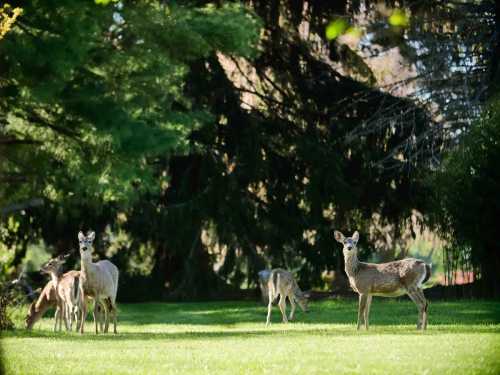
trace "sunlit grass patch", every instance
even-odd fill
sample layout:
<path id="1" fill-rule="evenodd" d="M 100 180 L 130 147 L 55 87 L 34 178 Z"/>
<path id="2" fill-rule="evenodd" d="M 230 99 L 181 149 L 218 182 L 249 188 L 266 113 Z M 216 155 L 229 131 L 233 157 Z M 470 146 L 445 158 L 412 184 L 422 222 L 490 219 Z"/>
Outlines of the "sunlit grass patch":
<path id="1" fill-rule="evenodd" d="M 227 374 L 283 373 L 332 374 L 498 374 L 500 370 L 500 302 L 466 301 L 468 302 L 431 302 L 428 331 L 419 333 L 415 328 L 417 311 L 410 301 L 374 299 L 372 307 L 370 331 L 356 331 L 357 302 L 353 300 L 331 300 L 311 303 L 311 313 L 297 313 L 297 321 L 286 325 L 282 324 L 277 307 L 273 311 L 273 325 L 265 327 L 266 307 L 255 302 L 161 303 L 119 305 L 119 334 L 97 335 L 92 333 L 92 324 L 87 321 L 87 333 L 82 336 L 77 333 L 52 333 L 52 319 L 46 317 L 31 333 L 21 329 L 5 333 L 2 338 L 3 360 L 7 374 L 107 374 L 111 373 L 132 374 L 210 373 Z M 16 323 L 21 324 L 20 315 L 16 317 Z"/>

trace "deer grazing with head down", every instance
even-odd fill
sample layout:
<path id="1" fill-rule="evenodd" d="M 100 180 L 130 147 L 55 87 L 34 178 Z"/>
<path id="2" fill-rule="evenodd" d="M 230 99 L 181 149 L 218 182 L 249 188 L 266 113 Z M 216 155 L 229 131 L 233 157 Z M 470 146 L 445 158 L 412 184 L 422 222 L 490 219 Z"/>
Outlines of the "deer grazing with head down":
<path id="1" fill-rule="evenodd" d="M 359 331 L 363 318 L 365 327 L 369 328 L 369 315 L 372 296 L 396 297 L 407 294 L 417 306 L 419 311 L 417 329 L 425 330 L 427 326 L 427 313 L 428 305 L 421 286 L 429 279 L 431 272 L 431 265 L 427 264 L 421 260 L 411 258 L 385 263 L 378 264 L 359 262 L 357 254 L 357 243 L 359 239 L 359 234 L 356 230 L 351 238 L 346 238 L 340 231 L 335 231 L 334 235 L 336 240 L 343 245 L 343 252 L 345 263 L 345 270 L 351 286 L 359 295 L 358 318 L 357 327 Z"/>
<path id="2" fill-rule="evenodd" d="M 27 315 L 25 319 L 26 327 L 29 330 L 31 330 L 36 322 L 43 317 L 44 313 L 50 308 L 57 306 L 56 292 L 51 279 L 45 286 L 41 292 L 37 300 L 32 302 L 29 307 Z"/>
<path id="3" fill-rule="evenodd" d="M 51 275 L 51 285 L 54 290 L 54 294 L 56 307 L 55 318 L 54 331 L 57 331 L 57 325 L 59 322 L 59 331 L 61 331 L 63 319 L 65 324 L 66 330 L 72 330 L 73 320 L 73 316 L 78 326 L 78 311 L 81 304 L 80 299 L 79 284 L 80 274 L 76 271 L 69 274 L 61 275 L 60 271 L 69 254 L 51 259 L 41 267 L 41 272 Z M 50 299 L 51 295 L 51 291 L 45 287 L 44 292 L 45 298 Z"/>
<path id="4" fill-rule="evenodd" d="M 267 319 L 266 323 L 267 327 L 270 323 L 272 306 L 273 301 L 280 295 L 280 299 L 278 304 L 282 314 L 283 322 L 288 324 L 288 320 L 293 320 L 296 306 L 296 301 L 304 312 L 308 312 L 308 302 L 309 294 L 301 291 L 292 273 L 282 269 L 273 269 L 270 273 L 268 281 L 268 287 L 267 287 L 269 295 Z M 287 296 L 291 305 L 291 310 L 289 318 L 287 320 L 286 311 L 286 300 Z"/>
<path id="5" fill-rule="evenodd" d="M 116 298 L 118 287 L 118 281 L 119 273 L 118 269 L 114 264 L 107 260 L 103 260 L 93 263 L 92 260 L 93 242 L 95 238 L 95 232 L 90 232 L 86 235 L 79 231 L 78 237 L 81 260 L 81 279 L 80 288 L 82 296 L 92 295 L 94 299 L 94 312 L 95 332 L 98 333 L 98 320 L 96 316 L 100 302 L 104 308 L 105 323 L 104 332 L 108 332 L 110 313 L 113 317 L 114 333 L 117 333 L 117 319 Z M 82 321 L 80 327 L 80 333 L 84 333 L 84 326 L 86 314 L 86 304 L 82 304 Z"/>

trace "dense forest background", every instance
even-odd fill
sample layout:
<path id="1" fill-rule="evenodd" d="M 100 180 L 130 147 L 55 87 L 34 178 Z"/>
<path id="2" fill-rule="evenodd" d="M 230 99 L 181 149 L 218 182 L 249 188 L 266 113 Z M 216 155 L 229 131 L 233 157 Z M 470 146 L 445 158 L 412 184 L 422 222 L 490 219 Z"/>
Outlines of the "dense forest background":
<path id="1" fill-rule="evenodd" d="M 6 281 L 23 273 L 33 278 L 39 264 L 51 255 L 72 252 L 70 265 L 78 268 L 77 231 L 96 230 L 96 256 L 109 258 L 121 269 L 119 300 L 214 298 L 256 286 L 258 270 L 277 266 L 295 270 L 303 287 L 325 289 L 346 287 L 341 250 L 333 241 L 333 229 L 361 232 L 360 246 L 365 260 L 385 261 L 412 255 L 431 260 L 450 284 L 459 270 L 472 275 L 479 296 L 500 296 L 500 257 L 496 237 L 496 219 L 500 213 L 500 86 L 500 8 L 496 1 L 267 1 L 111 1 L 107 0 L 11 1 L 0 7 L 0 280 Z"/>

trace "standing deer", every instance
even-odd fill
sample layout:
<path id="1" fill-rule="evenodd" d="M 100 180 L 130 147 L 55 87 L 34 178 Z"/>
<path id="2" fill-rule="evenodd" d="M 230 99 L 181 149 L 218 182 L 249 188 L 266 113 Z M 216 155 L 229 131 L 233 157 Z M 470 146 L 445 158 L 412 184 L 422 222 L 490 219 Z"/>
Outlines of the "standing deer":
<path id="1" fill-rule="evenodd" d="M 291 305 L 291 310 L 289 320 L 293 320 L 296 306 L 296 301 L 304 312 L 308 312 L 308 302 L 309 294 L 301 291 L 292 273 L 282 269 L 273 269 L 270 273 L 268 281 L 268 288 L 269 294 L 268 309 L 266 325 L 270 324 L 272 304 L 279 294 L 280 299 L 278 304 L 282 314 L 283 322 L 288 324 L 288 320 L 286 316 L 286 300 L 287 296 Z"/>
<path id="2" fill-rule="evenodd" d="M 421 260 L 411 258 L 379 264 L 360 262 L 357 255 L 357 243 L 359 239 L 359 234 L 356 230 L 351 238 L 346 238 L 340 231 L 335 231 L 334 235 L 336 240 L 343 245 L 343 253 L 345 261 L 345 270 L 351 286 L 359 295 L 359 300 L 357 330 L 360 329 L 362 317 L 367 330 L 369 326 L 369 315 L 372 296 L 396 297 L 407 294 L 418 307 L 419 313 L 417 329 L 425 330 L 427 326 L 427 311 L 428 305 L 421 286 L 429 279 L 431 272 L 431 265 L 425 263 Z"/>
<path id="3" fill-rule="evenodd" d="M 42 272 L 50 275 L 53 288 L 54 288 L 56 306 L 54 330 L 55 332 L 57 329 L 57 325 L 59 322 L 59 331 L 61 331 L 62 325 L 62 321 L 64 320 L 66 330 L 72 330 L 73 320 L 74 315 L 78 326 L 77 314 L 80 305 L 79 282 L 80 277 L 79 273 L 74 273 L 69 277 L 64 277 L 60 275 L 60 271 L 69 254 L 64 256 L 62 255 L 47 262 L 40 268 Z M 50 297 L 50 292 L 46 292 Z"/>
<path id="4" fill-rule="evenodd" d="M 81 277 L 80 290 L 83 296 L 90 294 L 94 297 L 94 318 L 96 335 L 98 332 L 98 325 L 96 315 L 98 305 L 102 303 L 106 323 L 103 331 L 107 334 L 109 325 L 109 313 L 113 314 L 114 333 L 116 334 L 117 317 L 116 300 L 119 273 L 118 269 L 114 264 L 107 260 L 103 260 L 93 263 L 92 258 L 93 243 L 95 236 L 95 232 L 89 232 L 86 237 L 81 231 L 78 236 L 81 259 Z M 82 321 L 80 327 L 80 333 L 84 333 L 84 326 L 86 314 L 86 304 L 82 305 Z"/>

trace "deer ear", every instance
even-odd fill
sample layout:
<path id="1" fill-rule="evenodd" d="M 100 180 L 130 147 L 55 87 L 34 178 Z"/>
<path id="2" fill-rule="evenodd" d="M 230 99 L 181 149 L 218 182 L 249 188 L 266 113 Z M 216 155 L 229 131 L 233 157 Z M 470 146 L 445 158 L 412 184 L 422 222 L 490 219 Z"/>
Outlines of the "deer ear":
<path id="1" fill-rule="evenodd" d="M 352 240 L 356 243 L 358 242 L 359 238 L 359 232 L 357 231 L 355 231 L 352 236 Z"/>
<path id="2" fill-rule="evenodd" d="M 78 237 L 79 241 L 83 241 L 85 238 L 85 236 L 81 230 L 78 234 Z"/>
<path id="3" fill-rule="evenodd" d="M 90 231 L 87 236 L 89 240 L 94 241 L 95 237 L 95 233 L 94 231 Z"/>
<path id="4" fill-rule="evenodd" d="M 334 231 L 334 236 L 336 240 L 337 241 L 341 243 L 343 243 L 345 239 L 345 236 L 339 231 Z"/>

